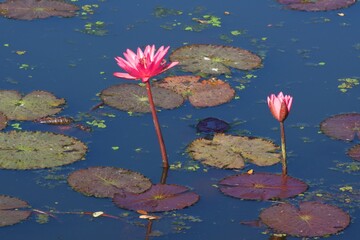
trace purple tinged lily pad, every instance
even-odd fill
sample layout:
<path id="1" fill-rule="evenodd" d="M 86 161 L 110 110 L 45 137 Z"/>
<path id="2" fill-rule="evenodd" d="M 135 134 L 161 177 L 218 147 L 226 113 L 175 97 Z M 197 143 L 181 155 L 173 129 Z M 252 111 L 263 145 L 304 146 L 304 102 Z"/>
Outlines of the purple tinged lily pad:
<path id="1" fill-rule="evenodd" d="M 310 11 L 326 11 L 339 9 L 348 7 L 356 2 L 356 0 L 278 0 L 279 3 L 284 4 L 285 4 L 287 8 L 295 10 Z"/>
<path id="2" fill-rule="evenodd" d="M 246 173 L 242 174 L 230 176 L 223 179 L 219 182 L 219 187 L 220 191 L 226 195 L 231 196 L 237 198 L 251 200 L 259 200 L 282 199 L 296 196 L 297 195 L 306 191 L 309 186 L 305 183 L 292 177 L 275 174 L 265 173 L 258 173 L 250 174 Z"/>
<path id="3" fill-rule="evenodd" d="M 348 214 L 338 207 L 318 202 L 301 202 L 298 207 L 292 205 L 288 203 L 279 204 L 268 208 L 262 211 L 260 215 L 260 218 L 263 223 L 280 233 L 285 233 L 289 235 L 300 237 L 322 237 L 338 233 L 347 227 L 350 223 L 350 217 Z"/>
<path id="4" fill-rule="evenodd" d="M 82 193 L 87 196 L 102 197 L 108 197 L 112 198 L 115 193 L 123 192 L 124 191 L 134 193 L 141 193 L 149 189 L 152 185 L 151 181 L 147 178 L 141 174 L 130 170 L 120 168 L 110 167 L 90 167 L 90 168 L 78 170 L 72 173 L 68 178 L 68 182 L 71 187 L 76 191 Z"/>
<path id="5" fill-rule="evenodd" d="M 210 133 L 219 132 L 223 132 L 227 131 L 230 127 L 230 125 L 226 122 L 217 118 L 209 117 L 201 120 L 200 120 L 196 126 L 197 131 L 200 132 Z"/>
<path id="6" fill-rule="evenodd" d="M 42 18 L 47 18 L 52 16 L 67 17 L 73 17 L 79 9 L 76 5 L 68 3 L 64 1 L 56 0 L 8 0 L 0 4 L 0 14 L 8 18 L 18 19 L 23 20 L 30 20 L 39 18 L 44 19 Z"/>
<path id="7" fill-rule="evenodd" d="M 353 141 L 356 134 L 360 139 L 360 114 L 358 113 L 345 113 L 347 114 L 343 114 L 335 115 L 326 119 L 322 122 L 320 124 L 320 130 L 326 135 L 332 138 L 340 140 L 349 141 Z"/>
<path id="8" fill-rule="evenodd" d="M 2 227 L 12 225 L 20 222 L 26 219 L 30 216 L 31 212 L 32 211 L 20 210 L 18 209 L 24 208 L 28 208 L 30 207 L 27 202 L 24 201 L 13 197 L 2 195 L 0 195 L 0 227 Z"/>
<path id="9" fill-rule="evenodd" d="M 171 184 L 157 184 L 152 186 L 149 190 L 143 193 L 139 194 L 130 193 L 126 192 L 120 193 L 116 193 L 114 196 L 113 201 L 118 207 L 126 209 L 135 211 L 139 210 L 143 210 L 149 212 L 156 212 L 169 211 L 181 209 L 188 207 L 196 203 L 199 199 L 199 195 L 193 192 L 189 192 L 189 188 L 183 186 Z"/>
<path id="10" fill-rule="evenodd" d="M 360 161 L 360 144 L 358 144 L 350 148 L 347 152 L 348 156 L 357 161 Z"/>

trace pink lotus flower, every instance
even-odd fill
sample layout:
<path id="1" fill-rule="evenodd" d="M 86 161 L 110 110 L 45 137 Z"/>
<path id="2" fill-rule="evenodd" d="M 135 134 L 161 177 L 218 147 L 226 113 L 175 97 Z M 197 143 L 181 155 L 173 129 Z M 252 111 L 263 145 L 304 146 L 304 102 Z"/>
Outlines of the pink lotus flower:
<path id="1" fill-rule="evenodd" d="M 128 48 L 124 54 L 125 59 L 121 57 L 116 57 L 115 59 L 117 62 L 118 66 L 126 71 L 126 73 L 119 72 L 115 72 L 114 76 L 121 78 L 132 79 L 140 79 L 144 82 L 148 82 L 150 78 L 159 74 L 173 67 L 179 63 L 177 62 L 171 62 L 170 64 L 166 64 L 166 60 L 164 58 L 168 51 L 169 47 L 161 46 L 155 54 L 155 45 L 147 45 L 143 52 L 139 47 L 136 54 Z"/>
<path id="2" fill-rule="evenodd" d="M 290 111 L 292 104 L 293 97 L 289 95 L 284 96 L 282 92 L 281 92 L 276 96 L 275 94 L 271 94 L 267 99 L 268 105 L 272 114 L 276 120 L 277 119 L 279 122 L 283 122 L 287 117 Z"/>

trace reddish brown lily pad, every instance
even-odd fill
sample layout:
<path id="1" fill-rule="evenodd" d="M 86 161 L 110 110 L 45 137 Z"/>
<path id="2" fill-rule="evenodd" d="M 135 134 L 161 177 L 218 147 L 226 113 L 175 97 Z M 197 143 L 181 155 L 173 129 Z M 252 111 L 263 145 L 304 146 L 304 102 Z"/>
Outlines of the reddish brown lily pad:
<path id="1" fill-rule="evenodd" d="M 20 210 L 18 209 L 28 208 L 30 207 L 27 202 L 24 201 L 16 198 L 4 195 L 0 195 L 0 227 L 2 227 L 12 225 L 20 222 L 26 219 L 30 216 L 31 212 L 31 211 L 24 210 Z"/>
<path id="2" fill-rule="evenodd" d="M 0 4 L 0 14 L 8 18 L 18 19 L 23 20 L 41 19 L 46 18 L 53 16 L 66 17 L 73 17 L 79 9 L 76 5 L 68 3 L 64 1 L 56 0 L 8 0 Z"/>
<path id="3" fill-rule="evenodd" d="M 326 236 L 337 233 L 345 229 L 350 223 L 350 216 L 340 208 L 330 205 L 317 202 L 303 202 L 297 207 L 287 203 L 279 204 L 268 208 L 262 211 L 260 215 L 261 221 L 268 226 L 278 232 L 285 233 L 289 235 L 300 237 L 319 237 Z"/>
<path id="4" fill-rule="evenodd" d="M 170 61 L 178 61 L 184 70 L 195 73 L 212 74 L 218 75 L 219 74 L 231 74 L 230 67 L 242 70 L 249 70 L 259 68 L 262 62 L 261 58 L 250 51 L 239 48 L 227 46 L 219 45 L 197 44 L 183 46 L 177 49 L 170 55 Z"/>
<path id="5" fill-rule="evenodd" d="M 135 84 L 128 83 L 126 84 L 120 84 L 112 86 L 102 91 L 100 95 L 101 98 L 104 103 L 112 107 L 125 111 L 137 112 L 144 113 L 151 111 L 149 105 L 147 92 L 145 87 Z M 173 91 L 155 86 L 151 88 L 154 102 L 156 106 L 165 109 L 171 109 L 176 108 L 182 105 L 184 101 L 183 97 Z"/>
<path id="6" fill-rule="evenodd" d="M 356 2 L 356 0 L 278 0 L 279 3 L 284 4 L 285 4 L 287 8 L 295 10 L 308 11 L 326 11 L 339 9 L 348 7 Z"/>
<path id="7" fill-rule="evenodd" d="M 238 136 L 227 135 L 220 133 L 214 135 L 212 140 L 201 138 L 195 140 L 187 147 L 187 151 L 191 157 L 195 160 L 201 161 L 204 164 L 219 168 L 232 169 L 242 169 L 245 165 L 245 160 L 250 162 L 259 166 L 269 166 L 278 163 L 280 160 L 280 155 L 278 152 L 279 147 L 270 141 L 266 139 L 254 137 Z"/>
<path id="8" fill-rule="evenodd" d="M 9 120 L 33 120 L 47 116 L 56 114 L 62 110 L 62 104 L 63 106 L 66 100 L 57 98 L 52 94 L 48 92 L 44 91 L 34 91 L 30 93 L 23 97 L 19 92 L 11 90 L 0 90 L 0 111 L 6 115 Z"/>
<path id="9" fill-rule="evenodd" d="M 347 141 L 353 141 L 356 134 L 360 139 L 360 114 L 358 113 L 348 113 L 344 114 L 341 114 L 335 115 L 326 119 L 322 122 L 320 124 L 320 128 L 323 133 L 328 136 L 335 139 Z"/>
<path id="10" fill-rule="evenodd" d="M 360 144 L 358 144 L 350 148 L 347 152 L 348 156 L 357 161 L 360 161 Z"/>
<path id="11" fill-rule="evenodd" d="M 91 167 L 86 169 L 82 169 L 74 172 L 68 177 L 68 183 L 74 190 L 79 192 L 87 196 L 102 197 L 108 197 L 112 198 L 115 193 L 123 192 L 124 191 L 134 193 L 141 193 L 149 189 L 152 184 L 150 180 L 141 174 L 130 170 L 120 168 L 110 167 Z"/>
<path id="12" fill-rule="evenodd" d="M 259 200 L 282 199 L 296 196 L 297 195 L 306 191 L 309 186 L 305 183 L 292 177 L 275 174 L 265 173 L 258 173 L 250 174 L 246 173 L 244 174 L 234 175 L 225 178 L 219 182 L 219 187 L 220 191 L 226 195 L 231 196 L 237 198 L 251 200 Z"/>
<path id="13" fill-rule="evenodd" d="M 1 111 L 0 113 L 0 130 L 4 129 L 7 125 L 7 119 L 6 115 L 4 115 Z"/>
<path id="14" fill-rule="evenodd" d="M 199 195 L 193 192 L 189 192 L 189 188 L 183 186 L 171 184 L 157 184 L 152 186 L 149 190 L 145 192 L 140 194 L 128 193 L 126 192 L 122 193 L 118 193 L 114 195 L 113 201 L 118 207 L 136 211 L 137 210 L 144 210 L 148 212 L 158 212 L 176 210 L 185 208 L 190 206 L 196 203 L 199 199 Z"/>

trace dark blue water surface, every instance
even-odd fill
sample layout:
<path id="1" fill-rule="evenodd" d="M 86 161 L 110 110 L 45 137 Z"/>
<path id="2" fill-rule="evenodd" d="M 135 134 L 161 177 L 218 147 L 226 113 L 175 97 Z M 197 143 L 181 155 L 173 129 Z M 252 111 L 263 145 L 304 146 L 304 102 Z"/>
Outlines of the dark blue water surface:
<path id="1" fill-rule="evenodd" d="M 165 214 L 157 214 L 163 218 L 153 223 L 153 230 L 161 235 L 153 239 L 189 239 L 193 240 L 214 239 L 269 239 L 271 232 L 264 227 L 257 228 L 240 224 L 241 221 L 251 221 L 257 219 L 261 209 L 271 206 L 273 202 L 246 201 L 224 196 L 215 186 L 220 179 L 239 172 L 207 167 L 192 161 L 185 152 L 186 146 L 197 137 L 195 126 L 199 120 L 208 117 L 215 117 L 231 123 L 240 122 L 230 130 L 231 134 L 245 133 L 249 135 L 269 138 L 280 144 L 278 123 L 271 115 L 265 102 L 267 95 L 281 91 L 294 96 L 293 108 L 285 123 L 287 138 L 289 174 L 310 184 L 308 195 L 315 195 L 317 191 L 333 193 L 338 198 L 326 199 L 325 203 L 336 204 L 351 215 L 352 223 L 343 232 L 327 239 L 357 239 L 359 224 L 359 196 L 358 173 L 343 172 L 354 161 L 344 154 L 348 148 L 356 144 L 358 140 L 349 143 L 333 140 L 318 131 L 320 122 L 331 115 L 348 112 L 359 112 L 360 100 L 359 87 L 355 87 L 346 93 L 339 92 L 339 79 L 360 77 L 360 3 L 345 9 L 325 12 L 303 12 L 287 10 L 274 0 L 256 1 L 252 0 L 232 1 L 156 1 L 80 0 L 75 2 L 78 6 L 97 4 L 93 14 L 64 19 L 55 17 L 43 20 L 24 21 L 0 18 L 0 85 L 2 90 L 17 90 L 23 93 L 28 93 L 34 90 L 44 90 L 66 99 L 67 105 L 60 115 L 77 116 L 87 112 L 100 101 L 96 94 L 109 86 L 128 81 L 115 78 L 112 73 L 119 70 L 113 58 L 121 55 L 127 48 L 134 49 L 150 44 L 160 45 L 171 45 L 171 51 L 186 44 L 218 44 L 244 48 L 262 56 L 265 60 L 262 68 L 249 72 L 233 70 L 230 78 L 218 77 L 227 81 L 235 88 L 246 74 L 255 74 L 244 90 L 235 89 L 238 98 L 218 107 L 197 109 L 188 103 L 178 109 L 159 112 L 158 116 L 161 123 L 170 163 L 180 162 L 184 165 L 199 165 L 196 171 L 170 170 L 167 182 L 187 186 L 200 195 L 200 201 L 191 207 Z M 0 170 L 0 194 L 13 196 L 27 201 L 33 208 L 48 211 L 52 209 L 59 212 L 103 211 L 109 214 L 125 217 L 120 220 L 75 214 L 56 214 L 56 218 L 44 224 L 37 223 L 35 215 L 18 225 L 0 228 L 0 240 L 45 239 L 53 240 L 98 239 L 145 239 L 146 221 L 139 220 L 137 214 L 117 208 L 110 200 L 88 197 L 72 190 L 66 183 L 66 176 L 76 170 L 92 166 L 114 166 L 140 172 L 151 179 L 154 183 L 159 182 L 162 170 L 159 148 L 150 113 L 132 117 L 127 113 L 106 107 L 90 113 L 97 119 L 105 120 L 106 128 L 96 128 L 90 133 L 73 130 L 61 130 L 56 127 L 42 126 L 30 122 L 10 122 L 5 131 L 12 130 L 11 124 L 19 123 L 24 130 L 45 130 L 71 135 L 85 142 L 90 147 L 85 160 L 64 167 L 51 170 L 23 171 Z M 197 24 L 191 18 L 210 14 L 221 18 L 221 27 L 209 27 L 199 32 L 185 31 L 184 26 Z M 84 33 L 84 24 L 103 21 L 108 32 L 103 37 Z M 246 166 L 245 170 L 279 173 L 281 168 L 280 164 L 270 167 Z M 182 15 L 155 16 L 156 7 L 183 11 Z M 339 187 L 353 186 L 353 194 L 349 203 L 345 204 Z M 177 67 L 164 74 L 187 74 Z M 63 176 L 62 180 L 48 180 L 47 175 Z M 242 30 L 243 34 L 234 36 L 230 33 L 235 30 Z M 106 117 L 102 113 L 114 113 L 116 117 Z M 22 64 L 29 64 L 29 69 L 20 69 Z M 26 51 L 25 55 L 18 55 L 15 51 Z M 113 150 L 112 146 L 120 146 L 118 151 Z M 166 30 L 162 25 L 174 27 Z"/>

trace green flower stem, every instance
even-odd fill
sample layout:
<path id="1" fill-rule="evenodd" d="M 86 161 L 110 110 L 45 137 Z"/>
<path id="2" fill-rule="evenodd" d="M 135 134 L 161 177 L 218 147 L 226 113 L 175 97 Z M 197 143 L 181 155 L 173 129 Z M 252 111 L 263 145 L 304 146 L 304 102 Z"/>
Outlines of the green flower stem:
<path id="1" fill-rule="evenodd" d="M 285 134 L 284 126 L 284 122 L 282 121 L 280 121 L 281 138 L 281 142 L 282 158 L 282 173 L 284 176 L 287 175 L 287 166 L 286 151 Z"/>
<path id="2" fill-rule="evenodd" d="M 153 120 L 155 128 L 159 143 L 162 157 L 163 168 L 169 168 L 169 166 L 168 159 L 164 142 L 161 131 L 159 123 L 157 116 L 155 107 L 152 95 L 150 81 L 147 81 L 146 84 L 147 93 L 152 115 Z"/>

